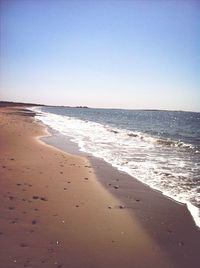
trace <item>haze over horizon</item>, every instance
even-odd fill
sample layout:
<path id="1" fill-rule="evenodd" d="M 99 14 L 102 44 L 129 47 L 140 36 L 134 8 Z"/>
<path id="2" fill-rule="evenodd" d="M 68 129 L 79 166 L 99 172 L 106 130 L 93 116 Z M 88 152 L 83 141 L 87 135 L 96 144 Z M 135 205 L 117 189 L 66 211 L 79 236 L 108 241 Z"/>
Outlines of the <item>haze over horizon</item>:
<path id="1" fill-rule="evenodd" d="M 1 7 L 1 32 L 0 45 L 1 67 L 0 71 L 1 87 L 0 100 L 39 103 L 54 105 L 99 107 L 104 108 L 149 109 L 200 111 L 200 89 L 199 72 L 200 68 L 199 53 L 199 1 L 76 1 L 19 1 L 21 0 L 11 1 L 0 0 Z"/>

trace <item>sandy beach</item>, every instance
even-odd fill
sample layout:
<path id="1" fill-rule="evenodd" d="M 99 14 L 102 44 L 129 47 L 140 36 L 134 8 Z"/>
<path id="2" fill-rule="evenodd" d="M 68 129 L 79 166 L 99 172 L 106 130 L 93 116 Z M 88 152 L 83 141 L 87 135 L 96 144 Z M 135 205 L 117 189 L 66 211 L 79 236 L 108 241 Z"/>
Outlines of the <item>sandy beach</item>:
<path id="1" fill-rule="evenodd" d="M 200 263 L 200 257 L 198 253 L 200 246 L 200 232 L 194 223 L 186 207 L 176 203 L 136 181 L 130 184 L 130 178 L 98 160 L 90 160 L 85 157 L 69 154 L 41 141 L 41 137 L 49 135 L 46 128 L 34 120 L 34 113 L 22 108 L 8 108 L 2 107 L 0 111 L 0 146 L 1 150 L 0 161 L 0 267 L 5 268 L 37 267 L 102 268 L 120 267 L 130 268 L 161 267 L 197 267 Z"/>

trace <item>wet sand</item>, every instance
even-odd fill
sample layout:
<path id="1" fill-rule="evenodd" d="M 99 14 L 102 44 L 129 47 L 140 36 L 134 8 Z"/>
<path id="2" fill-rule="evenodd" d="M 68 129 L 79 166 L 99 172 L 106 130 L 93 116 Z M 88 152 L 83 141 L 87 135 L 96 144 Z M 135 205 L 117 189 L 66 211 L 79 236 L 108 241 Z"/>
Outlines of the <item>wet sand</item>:
<path id="1" fill-rule="evenodd" d="M 0 108 L 0 147 L 1 151 L 0 162 L 0 267 L 10 268 L 15 267 L 39 267 L 101 268 L 166 267 L 198 267 L 199 262 L 198 249 L 200 244 L 199 232 L 190 219 L 191 225 L 185 225 L 186 210 L 177 216 L 174 210 L 172 217 L 174 223 L 173 227 L 167 220 L 163 225 L 158 215 L 165 215 L 165 209 L 171 206 L 173 202 L 156 193 L 154 199 L 150 193 L 155 192 L 143 187 L 137 182 L 132 185 L 135 191 L 130 191 L 130 184 L 126 176 L 99 162 L 89 161 L 86 157 L 71 155 L 42 142 L 39 138 L 48 134 L 47 130 L 41 125 L 34 121 L 34 113 L 27 114 L 26 110 L 19 108 Z M 190 233 L 195 243 L 188 244 Z M 179 229 L 180 225 L 182 232 L 183 237 L 179 237 Z M 178 218 L 181 214 L 184 218 Z"/>
<path id="2" fill-rule="evenodd" d="M 173 261 L 173 267 L 187 268 L 194 267 L 199 267 L 200 263 L 200 256 L 199 252 L 200 244 L 200 230 L 196 225 L 190 213 L 185 205 L 177 202 L 165 196 L 160 192 L 153 189 L 130 176 L 124 172 L 120 172 L 109 164 L 102 160 L 85 153 L 79 152 L 78 147 L 65 136 L 57 133 L 51 130 L 54 135 L 44 138 L 47 143 L 75 154 L 80 154 L 87 157 L 90 161 L 101 184 L 114 196 L 123 203 L 124 207 L 140 224 L 145 231 L 162 249 Z"/>

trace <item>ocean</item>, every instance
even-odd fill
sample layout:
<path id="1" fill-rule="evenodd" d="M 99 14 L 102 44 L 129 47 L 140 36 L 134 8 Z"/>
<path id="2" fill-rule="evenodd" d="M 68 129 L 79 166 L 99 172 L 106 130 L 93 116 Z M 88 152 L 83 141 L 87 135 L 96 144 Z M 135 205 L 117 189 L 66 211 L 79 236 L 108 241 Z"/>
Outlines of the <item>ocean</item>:
<path id="1" fill-rule="evenodd" d="M 81 151 L 86 152 L 96 157 L 103 159 L 119 170 L 127 173 L 136 179 L 148 185 L 152 188 L 160 191 L 165 195 L 181 203 L 186 204 L 193 218 L 196 225 L 200 228 L 200 113 L 177 111 L 141 110 L 107 109 L 79 108 L 74 108 L 45 106 L 43 107 L 34 107 L 33 110 L 37 112 L 36 119 L 40 120 L 46 125 L 58 132 L 69 137 L 71 141 L 77 144 Z"/>

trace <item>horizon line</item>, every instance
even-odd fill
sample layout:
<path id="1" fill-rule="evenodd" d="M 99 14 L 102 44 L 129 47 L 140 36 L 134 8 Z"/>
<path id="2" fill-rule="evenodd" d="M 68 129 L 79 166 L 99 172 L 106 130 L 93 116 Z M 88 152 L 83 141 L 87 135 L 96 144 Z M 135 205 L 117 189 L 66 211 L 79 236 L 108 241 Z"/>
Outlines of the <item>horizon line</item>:
<path id="1" fill-rule="evenodd" d="M 0 100 L 0 104 L 2 103 L 6 103 L 22 105 L 36 106 L 40 106 L 57 107 L 72 108 L 95 109 L 104 109 L 121 110 L 125 110 L 150 111 L 158 111 L 175 112 L 187 112 L 196 113 L 200 113 L 200 111 L 185 110 L 167 109 L 149 108 L 122 108 L 104 107 L 93 107 L 85 105 L 78 105 L 74 106 L 66 105 L 59 105 L 45 104 L 28 102 L 14 101 Z"/>

